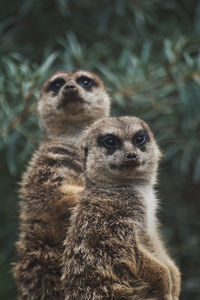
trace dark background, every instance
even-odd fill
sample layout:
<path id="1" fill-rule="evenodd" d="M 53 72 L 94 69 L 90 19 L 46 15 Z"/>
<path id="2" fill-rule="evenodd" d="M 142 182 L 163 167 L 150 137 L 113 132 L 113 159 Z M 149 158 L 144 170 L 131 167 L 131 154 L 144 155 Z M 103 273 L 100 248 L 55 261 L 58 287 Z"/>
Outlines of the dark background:
<path id="1" fill-rule="evenodd" d="M 160 170 L 158 192 L 161 203 L 160 216 L 166 241 L 183 274 L 182 299 L 200 299 L 200 196 L 200 23 L 200 0 L 186 0 L 94 0 L 20 0 L 0 0 L 0 132 L 0 186 L 1 190 L 0 209 L 0 299 L 16 299 L 16 294 L 11 274 L 11 263 L 15 258 L 14 242 L 17 235 L 18 195 L 17 197 L 18 182 L 27 162 L 37 145 L 41 136 L 35 109 L 40 86 L 46 77 L 56 70 L 83 68 L 96 72 L 104 81 L 113 99 L 112 115 L 136 115 L 146 120 L 154 131 L 164 155 Z"/>

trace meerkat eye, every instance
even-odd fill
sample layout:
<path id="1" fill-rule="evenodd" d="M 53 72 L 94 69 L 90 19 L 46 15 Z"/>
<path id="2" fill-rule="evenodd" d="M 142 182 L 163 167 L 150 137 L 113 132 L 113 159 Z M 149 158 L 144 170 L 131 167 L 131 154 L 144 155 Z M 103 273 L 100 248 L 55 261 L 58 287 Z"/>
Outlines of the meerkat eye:
<path id="1" fill-rule="evenodd" d="M 86 76 L 81 76 L 77 79 L 77 83 L 83 87 L 84 89 L 89 90 L 90 90 L 92 86 L 97 86 L 96 82 L 92 79 Z"/>
<path id="2" fill-rule="evenodd" d="M 120 148 L 121 143 L 119 139 L 119 138 L 114 135 L 105 135 L 107 136 L 102 136 L 98 139 L 98 143 L 99 145 L 104 147 L 108 149 L 115 149 L 115 150 L 119 148 Z"/>
<path id="3" fill-rule="evenodd" d="M 138 132 L 133 138 L 133 141 L 134 145 L 138 146 L 136 147 L 141 147 L 145 145 L 145 143 L 149 140 L 148 133 L 147 135 L 146 131 L 142 131 Z"/>
<path id="4" fill-rule="evenodd" d="M 143 145 L 145 143 L 146 139 L 145 135 L 140 135 L 136 136 L 134 140 L 136 145 Z"/>
<path id="5" fill-rule="evenodd" d="M 59 90 L 65 83 L 65 80 L 62 78 L 58 78 L 53 81 L 51 82 L 50 83 L 47 89 L 48 93 L 49 91 L 53 91 L 55 92 Z"/>

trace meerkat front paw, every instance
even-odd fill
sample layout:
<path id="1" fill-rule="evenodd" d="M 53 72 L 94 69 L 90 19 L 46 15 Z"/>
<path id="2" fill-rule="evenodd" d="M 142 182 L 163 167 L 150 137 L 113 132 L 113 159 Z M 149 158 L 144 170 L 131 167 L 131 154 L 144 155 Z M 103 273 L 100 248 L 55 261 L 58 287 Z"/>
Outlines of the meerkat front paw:
<path id="1" fill-rule="evenodd" d="M 167 294 L 166 294 L 160 299 L 163 300 L 173 300 L 175 299 L 171 296 L 173 295 Z"/>
<path id="2" fill-rule="evenodd" d="M 162 268 L 162 270 L 160 265 L 160 270 L 159 274 L 160 278 L 155 282 L 154 282 L 153 286 L 155 289 L 155 290 L 159 291 L 159 296 L 160 294 L 159 300 L 174 300 L 172 292 L 172 284 L 170 276 L 168 269 L 164 268 Z"/>
<path id="3" fill-rule="evenodd" d="M 170 274 L 172 286 L 172 290 L 173 300 L 179 300 L 180 293 L 181 287 L 181 274 L 178 268 L 174 265 L 169 265 L 168 267 Z"/>

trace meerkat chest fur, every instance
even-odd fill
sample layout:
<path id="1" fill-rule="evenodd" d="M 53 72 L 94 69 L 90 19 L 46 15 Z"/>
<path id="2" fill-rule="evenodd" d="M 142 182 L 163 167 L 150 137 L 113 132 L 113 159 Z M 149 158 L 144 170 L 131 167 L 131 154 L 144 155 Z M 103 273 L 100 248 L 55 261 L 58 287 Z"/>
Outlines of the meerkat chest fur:
<path id="1" fill-rule="evenodd" d="M 87 211 L 87 215 L 95 216 L 101 218 L 104 222 L 105 226 L 110 227 L 111 231 L 111 235 L 113 229 L 114 234 L 118 235 L 119 233 L 119 238 L 124 237 L 126 241 L 129 235 L 132 239 L 133 233 L 139 234 L 147 227 L 148 217 L 144 195 L 139 191 L 133 187 L 128 187 L 124 187 L 116 188 L 109 188 L 109 190 L 99 189 L 95 187 L 91 188 L 86 188 L 84 192 L 81 197 L 80 204 L 83 205 L 80 210 Z"/>
<path id="2" fill-rule="evenodd" d="M 156 224 L 156 214 L 158 203 L 153 186 L 151 185 L 144 185 L 142 186 L 137 188 L 138 192 L 141 196 L 141 198 L 143 198 L 146 214 L 145 215 L 145 230 L 146 232 L 150 232 L 155 228 Z"/>

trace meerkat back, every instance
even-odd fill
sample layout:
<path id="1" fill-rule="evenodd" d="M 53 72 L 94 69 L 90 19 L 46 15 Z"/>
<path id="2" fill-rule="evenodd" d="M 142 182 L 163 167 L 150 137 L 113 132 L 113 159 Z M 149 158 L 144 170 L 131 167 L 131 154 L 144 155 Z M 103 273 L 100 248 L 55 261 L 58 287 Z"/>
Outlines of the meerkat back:
<path id="1" fill-rule="evenodd" d="M 61 288 L 60 281 L 61 272 L 60 265 L 61 257 L 63 250 L 63 240 L 71 209 L 77 203 L 77 196 L 83 188 L 84 184 L 82 173 L 82 166 L 79 153 L 81 136 L 86 127 L 93 123 L 96 119 L 109 115 L 110 100 L 103 83 L 98 76 L 90 72 L 82 70 L 72 72 L 60 71 L 51 76 L 44 84 L 42 88 L 38 108 L 45 134 L 45 138 L 33 156 L 23 177 L 21 184 L 20 195 L 21 199 L 20 206 L 20 231 L 19 238 L 16 244 L 18 259 L 14 265 L 13 272 L 17 284 L 18 292 L 18 299 L 63 299 L 63 292 Z"/>

